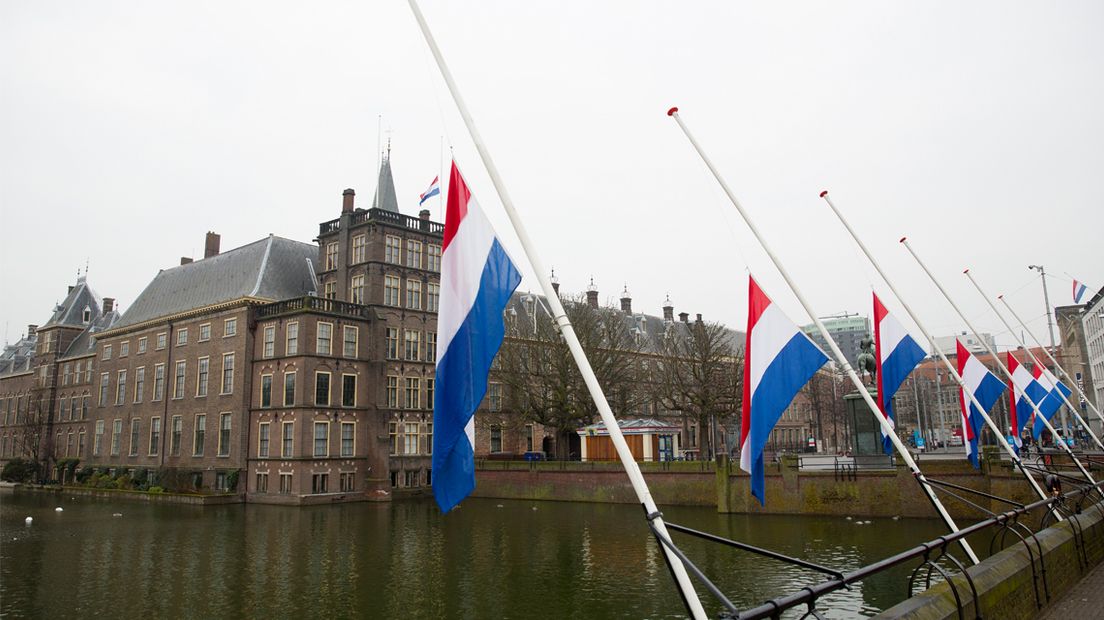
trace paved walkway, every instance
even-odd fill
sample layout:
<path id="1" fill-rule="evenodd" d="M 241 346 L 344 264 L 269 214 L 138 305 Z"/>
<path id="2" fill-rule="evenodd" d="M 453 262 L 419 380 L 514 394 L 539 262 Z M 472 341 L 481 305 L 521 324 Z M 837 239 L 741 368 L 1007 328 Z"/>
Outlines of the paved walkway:
<path id="1" fill-rule="evenodd" d="M 1104 617 L 1104 563 L 1098 565 L 1060 599 L 1043 610 L 1039 620 L 1065 620 L 1099 618 Z"/>

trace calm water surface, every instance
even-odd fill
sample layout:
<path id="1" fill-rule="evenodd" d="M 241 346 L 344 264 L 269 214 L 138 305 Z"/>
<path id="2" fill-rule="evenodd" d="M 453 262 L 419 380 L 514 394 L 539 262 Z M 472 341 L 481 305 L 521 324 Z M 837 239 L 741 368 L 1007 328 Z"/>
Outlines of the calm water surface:
<path id="1" fill-rule="evenodd" d="M 336 617 L 409 618 L 672 618 L 685 616 L 655 542 L 646 532 L 640 509 L 634 506 L 469 499 L 455 512 L 443 517 L 429 500 L 300 508 L 250 505 L 207 507 L 144 504 L 26 492 L 0 494 L 0 614 L 5 618 L 79 617 L 146 618 Z M 667 519 L 848 571 L 940 535 L 943 527 L 937 520 L 877 520 L 861 527 L 842 518 L 719 515 L 710 509 L 666 507 Z M 678 536 L 682 548 L 742 609 L 821 580 L 817 575 L 719 546 Z M 908 568 L 902 568 L 831 596 L 818 607 L 831 618 L 867 617 L 902 600 Z M 715 614 L 720 606 L 709 603 L 706 609 Z"/>

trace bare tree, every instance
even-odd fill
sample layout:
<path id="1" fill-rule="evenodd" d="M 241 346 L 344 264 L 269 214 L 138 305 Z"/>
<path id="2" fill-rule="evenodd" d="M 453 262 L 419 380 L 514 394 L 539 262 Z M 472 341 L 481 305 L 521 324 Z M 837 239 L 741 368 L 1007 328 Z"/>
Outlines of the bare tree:
<path id="1" fill-rule="evenodd" d="M 712 459 L 714 455 L 713 434 L 714 422 L 721 422 L 740 410 L 742 391 L 743 350 L 734 341 L 734 334 L 722 324 L 698 320 L 691 324 L 672 324 L 657 340 L 658 359 L 651 365 L 652 371 L 651 383 L 655 399 L 667 410 L 679 412 L 698 423 L 702 459 Z"/>
<path id="2" fill-rule="evenodd" d="M 46 444 L 49 428 L 49 412 L 43 398 L 37 398 L 28 403 L 27 413 L 18 431 L 17 437 L 21 443 L 21 451 L 36 468 L 36 483 L 45 480 L 48 469 L 48 453 Z"/>
<path id="3" fill-rule="evenodd" d="M 520 317 L 514 310 L 508 318 L 507 334 L 494 366 L 495 378 L 505 386 L 504 401 L 506 414 L 517 416 L 520 423 L 534 421 L 557 432 L 557 458 L 569 458 L 568 445 L 577 428 L 593 422 L 597 415 L 597 410 L 571 354 L 547 311 L 535 301 Z M 640 409 L 648 395 L 642 388 L 642 359 L 643 341 L 632 332 L 624 313 L 612 308 L 593 308 L 581 298 L 564 299 L 565 312 L 616 415 Z"/>

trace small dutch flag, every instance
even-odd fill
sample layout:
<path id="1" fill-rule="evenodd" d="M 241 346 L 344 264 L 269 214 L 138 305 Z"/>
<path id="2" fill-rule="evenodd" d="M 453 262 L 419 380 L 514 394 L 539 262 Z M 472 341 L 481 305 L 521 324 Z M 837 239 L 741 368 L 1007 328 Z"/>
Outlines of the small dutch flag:
<path id="1" fill-rule="evenodd" d="M 420 195 L 420 198 L 419 207 L 427 200 L 432 197 L 440 194 L 439 177 L 435 177 L 426 191 Z"/>

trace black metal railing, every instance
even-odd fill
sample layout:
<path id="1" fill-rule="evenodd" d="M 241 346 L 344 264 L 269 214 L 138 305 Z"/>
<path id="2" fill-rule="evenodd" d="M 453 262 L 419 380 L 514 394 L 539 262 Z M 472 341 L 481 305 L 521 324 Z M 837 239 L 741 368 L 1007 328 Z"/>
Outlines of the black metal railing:
<path id="1" fill-rule="evenodd" d="M 370 307 L 364 305 L 330 299 L 308 296 L 304 296 L 271 303 L 257 307 L 256 313 L 257 319 L 265 319 L 287 314 L 303 312 L 317 312 L 326 314 L 365 319 L 369 318 Z"/>
<path id="2" fill-rule="evenodd" d="M 955 498 L 963 499 L 956 491 L 972 493 L 1013 505 L 1012 509 L 997 514 L 973 502 L 966 502 L 992 516 L 972 525 L 858 569 L 845 573 L 801 559 L 734 541 L 669 522 L 665 523 L 668 530 L 722 544 L 805 569 L 831 575 L 829 579 L 803 588 L 797 592 L 772 599 L 754 608 L 740 611 L 669 538 L 661 535 L 653 522 L 658 513 L 648 516 L 649 525 L 657 540 L 679 557 L 690 574 L 704 585 L 723 607 L 721 617 L 742 620 L 778 618 L 787 610 L 803 607 L 807 610 L 803 617 L 822 618 L 816 604 L 822 597 L 890 569 L 914 560 L 922 561 L 910 574 L 905 594 L 910 597 L 921 583 L 925 589 L 933 585 L 933 577 L 937 576 L 949 585 L 961 619 L 971 604 L 976 616 L 979 612 L 977 588 L 965 566 L 949 552 L 954 545 L 970 536 L 996 527 L 990 543 L 990 554 L 1005 548 L 1005 540 L 1018 541 L 1026 547 L 1030 558 L 1037 610 L 1051 600 L 1042 546 L 1036 534 L 1060 519 L 1071 524 L 1079 563 L 1083 569 L 1088 563 L 1084 528 L 1078 520 L 1089 497 L 1102 497 L 1104 482 L 1082 486 L 1063 494 L 1026 505 L 950 483 L 928 480 Z M 1043 513 L 1035 532 L 1022 521 L 1040 509 Z M 1103 504 L 1097 503 L 1092 506 L 1101 511 Z"/>

